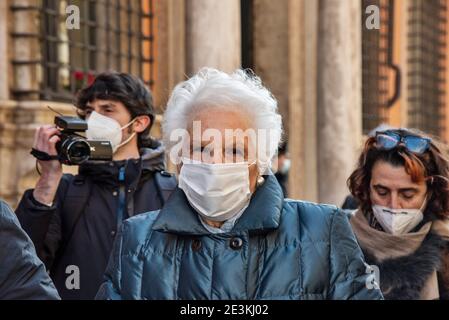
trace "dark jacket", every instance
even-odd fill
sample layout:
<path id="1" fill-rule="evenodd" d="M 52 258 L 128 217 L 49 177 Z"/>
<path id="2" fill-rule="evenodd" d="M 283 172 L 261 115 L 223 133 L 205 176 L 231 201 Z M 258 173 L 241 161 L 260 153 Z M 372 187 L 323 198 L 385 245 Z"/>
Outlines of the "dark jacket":
<path id="1" fill-rule="evenodd" d="M 155 178 L 156 172 L 164 170 L 164 149 L 160 146 L 156 149 L 143 149 L 141 159 L 114 162 L 81 164 L 78 176 L 65 175 L 59 185 L 54 205 L 50 207 L 40 205 L 33 199 L 32 190 L 26 191 L 16 211 L 21 224 L 33 241 L 39 256 L 44 262 L 60 294 L 63 299 L 93 299 L 102 281 L 102 276 L 105 270 L 115 236 L 119 226 L 123 220 L 137 214 L 161 208 L 163 196 Z M 79 268 L 80 289 L 67 289 L 65 281 L 74 274 L 66 268 L 73 265 Z M 177 182 L 174 177 L 168 176 L 173 190 Z"/>
<path id="2" fill-rule="evenodd" d="M 368 277 L 362 255 L 345 214 L 336 207 L 284 199 L 281 189 L 274 176 L 267 176 L 265 181 L 254 194 L 249 205 L 230 233 L 210 234 L 203 227 L 197 215 L 189 205 L 183 191 L 176 189 L 162 210 L 141 215 L 125 221 L 115 242 L 105 279 L 97 295 L 97 299 L 382 299 L 379 289 L 367 289 Z"/>
<path id="3" fill-rule="evenodd" d="M 41 261 L 37 257 L 32 241 L 20 227 L 19 223 L 15 215 L 9 206 L 0 200 L 0 300 L 19 299 L 50 300 L 59 299 L 58 294 L 50 278 L 46 272 L 45 267 Z"/>
<path id="4" fill-rule="evenodd" d="M 351 195 L 348 195 L 345 199 L 341 207 L 342 209 L 347 210 L 354 210 L 359 208 L 360 204 L 358 200 Z"/>

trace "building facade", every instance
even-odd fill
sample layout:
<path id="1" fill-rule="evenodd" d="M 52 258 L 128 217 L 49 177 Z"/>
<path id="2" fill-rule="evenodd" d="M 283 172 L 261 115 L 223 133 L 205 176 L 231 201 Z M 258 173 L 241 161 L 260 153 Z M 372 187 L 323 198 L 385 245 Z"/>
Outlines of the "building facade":
<path id="1" fill-rule="evenodd" d="M 151 89 L 160 119 L 170 91 L 175 85 L 204 66 L 230 71 L 240 67 L 253 69 L 276 96 L 283 119 L 292 164 L 289 180 L 289 195 L 294 198 L 341 204 L 347 193 L 346 180 L 353 168 L 364 137 L 368 132 L 382 122 L 397 126 L 408 126 L 420 128 L 447 141 L 449 137 L 446 93 L 449 89 L 447 65 L 447 0 L 134 0 L 5 0 L 0 2 L 0 197 L 14 205 L 25 189 L 32 186 L 37 178 L 34 158 L 29 154 L 35 129 L 39 124 L 52 123 L 54 114 L 47 106 L 64 113 L 73 113 L 73 97 L 77 90 L 91 81 L 97 73 L 108 70 L 129 72 L 142 78 Z M 366 11 L 371 6 L 379 9 L 380 28 L 368 29 L 366 21 L 375 11 Z M 79 8 L 79 29 L 67 29 L 67 19 L 73 13 L 71 4 Z M 160 137 L 160 130 L 157 124 L 152 134 Z M 77 168 L 64 168 L 73 172 Z"/>

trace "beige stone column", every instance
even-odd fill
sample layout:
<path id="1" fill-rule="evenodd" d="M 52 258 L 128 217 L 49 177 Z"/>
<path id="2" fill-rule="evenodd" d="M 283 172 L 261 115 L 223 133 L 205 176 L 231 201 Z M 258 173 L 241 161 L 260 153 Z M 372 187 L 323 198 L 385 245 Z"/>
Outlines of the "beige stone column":
<path id="1" fill-rule="evenodd" d="M 278 101 L 278 107 L 283 119 L 284 130 L 288 133 L 289 125 L 288 119 L 289 103 L 288 91 L 289 87 L 289 15 L 288 10 L 290 1 L 254 0 L 253 5 L 253 27 L 254 55 L 253 59 L 255 73 L 260 76 L 264 83 L 271 91 Z"/>
<path id="2" fill-rule="evenodd" d="M 319 5 L 318 69 L 318 165 L 319 201 L 340 205 L 348 193 L 345 181 L 353 170 L 358 154 L 360 139 L 362 133 L 361 98 L 361 2 L 357 0 L 320 0 Z"/>
<path id="3" fill-rule="evenodd" d="M 161 138 L 162 134 L 161 130 L 162 114 L 165 108 L 169 96 L 175 85 L 184 80 L 186 75 L 186 7 L 185 0 L 170 0 L 168 1 L 156 1 L 154 6 L 156 21 L 156 35 L 154 39 L 155 43 L 156 68 L 155 73 L 156 84 L 152 92 L 157 114 L 151 133 L 152 137 Z M 176 168 L 166 155 L 167 171 L 176 172 Z"/>
<path id="4" fill-rule="evenodd" d="M 8 48 L 9 32 L 8 27 L 9 5 L 9 1 L 0 1 L 0 101 L 9 99 L 9 82 L 8 75 L 10 71 L 9 63 L 8 58 Z"/>
<path id="5" fill-rule="evenodd" d="M 289 174 L 289 197 L 317 201 L 317 149 L 316 85 L 316 50 L 317 28 L 317 2 L 306 0 L 287 0 L 283 1 L 255 0 L 253 9 L 254 13 L 254 69 L 278 100 L 279 110 L 283 118 L 283 122 L 292 164 Z"/>
<path id="6" fill-rule="evenodd" d="M 298 9 L 292 6 L 289 10 L 291 20 L 289 28 L 293 34 L 298 34 L 299 42 L 295 47 L 291 41 L 289 47 L 291 52 L 290 65 L 292 70 L 296 69 L 297 76 L 290 84 L 290 95 L 295 95 L 295 88 L 300 88 L 301 98 L 297 104 L 290 103 L 289 119 L 290 125 L 290 152 L 293 159 L 299 159 L 296 166 L 291 169 L 289 180 L 289 187 L 293 195 L 308 201 L 318 201 L 317 134 L 317 60 L 318 16 L 318 1 L 297 0 L 290 0 Z M 298 59 L 291 53 L 296 46 L 299 53 Z"/>
<path id="7" fill-rule="evenodd" d="M 304 49 L 304 38 L 305 34 L 304 25 L 304 2 L 295 0 L 283 1 L 287 3 L 287 47 L 286 45 L 288 59 L 286 64 L 287 72 L 284 76 L 288 83 L 287 92 L 283 95 L 287 97 L 287 106 L 288 114 L 283 116 L 283 122 L 288 134 L 288 148 L 292 162 L 291 168 L 289 172 L 288 195 L 289 198 L 299 198 L 303 199 L 305 194 L 305 182 L 304 171 L 305 167 L 304 138 L 305 131 L 304 130 L 304 104 L 305 100 L 304 89 L 304 64 L 306 56 Z"/>
<path id="8" fill-rule="evenodd" d="M 201 68 L 206 66 L 217 68 L 226 72 L 230 72 L 241 66 L 241 57 L 240 0 L 186 0 L 186 69 L 188 75 L 192 75 Z"/>
<path id="9" fill-rule="evenodd" d="M 167 1 L 155 1 L 156 30 L 157 30 L 155 39 L 156 61 L 157 68 L 155 72 L 156 84 L 153 93 L 155 106 L 158 108 L 158 112 L 162 112 L 170 94 L 175 85 L 185 79 L 186 70 L 185 45 L 186 20 L 185 17 L 185 0 L 171 0 Z"/>

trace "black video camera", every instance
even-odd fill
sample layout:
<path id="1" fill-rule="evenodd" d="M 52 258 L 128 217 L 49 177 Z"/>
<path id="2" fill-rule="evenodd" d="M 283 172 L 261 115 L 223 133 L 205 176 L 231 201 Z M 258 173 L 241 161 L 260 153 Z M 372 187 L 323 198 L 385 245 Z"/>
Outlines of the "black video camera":
<path id="1" fill-rule="evenodd" d="M 77 117 L 65 116 L 55 116 L 55 125 L 61 130 L 60 140 L 56 145 L 56 150 L 57 150 L 60 162 L 66 165 L 79 165 L 88 160 L 91 161 L 111 161 L 113 153 L 112 147 L 110 141 L 104 141 L 88 140 L 84 137 L 78 134 L 78 133 L 86 131 L 88 127 L 87 122 Z"/>

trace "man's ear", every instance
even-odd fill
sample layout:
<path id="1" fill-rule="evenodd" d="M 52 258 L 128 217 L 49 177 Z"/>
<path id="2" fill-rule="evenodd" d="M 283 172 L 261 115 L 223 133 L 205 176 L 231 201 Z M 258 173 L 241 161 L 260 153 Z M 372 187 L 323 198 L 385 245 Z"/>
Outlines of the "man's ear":
<path id="1" fill-rule="evenodd" d="M 134 131 L 134 132 L 139 133 L 143 132 L 146 128 L 150 126 L 151 122 L 151 120 L 149 116 L 143 115 L 144 116 L 140 116 L 136 117 L 136 119 L 133 125 Z"/>

